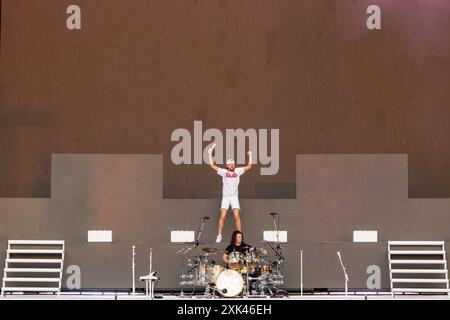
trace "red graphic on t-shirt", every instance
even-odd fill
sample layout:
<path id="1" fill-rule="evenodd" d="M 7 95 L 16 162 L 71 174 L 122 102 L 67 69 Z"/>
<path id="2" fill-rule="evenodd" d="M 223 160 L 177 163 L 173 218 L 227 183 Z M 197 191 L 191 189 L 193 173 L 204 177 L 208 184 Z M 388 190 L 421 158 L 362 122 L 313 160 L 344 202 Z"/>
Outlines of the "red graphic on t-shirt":
<path id="1" fill-rule="evenodd" d="M 231 173 L 227 172 L 226 175 L 227 178 L 237 178 L 237 174 L 234 172 Z"/>

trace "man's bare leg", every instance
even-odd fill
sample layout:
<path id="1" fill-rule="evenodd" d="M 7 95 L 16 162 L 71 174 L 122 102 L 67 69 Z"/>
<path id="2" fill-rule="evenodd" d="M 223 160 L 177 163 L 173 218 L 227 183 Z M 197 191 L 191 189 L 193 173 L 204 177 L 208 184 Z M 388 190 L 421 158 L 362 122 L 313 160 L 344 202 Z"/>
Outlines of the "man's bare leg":
<path id="1" fill-rule="evenodd" d="M 242 231 L 241 228 L 241 227 L 240 210 L 236 208 L 234 209 L 233 210 L 233 211 L 236 227 L 237 230 Z"/>
<path id="2" fill-rule="evenodd" d="M 222 208 L 220 211 L 219 225 L 218 228 L 218 235 L 222 235 L 222 232 L 224 225 L 227 212 L 227 209 Z"/>

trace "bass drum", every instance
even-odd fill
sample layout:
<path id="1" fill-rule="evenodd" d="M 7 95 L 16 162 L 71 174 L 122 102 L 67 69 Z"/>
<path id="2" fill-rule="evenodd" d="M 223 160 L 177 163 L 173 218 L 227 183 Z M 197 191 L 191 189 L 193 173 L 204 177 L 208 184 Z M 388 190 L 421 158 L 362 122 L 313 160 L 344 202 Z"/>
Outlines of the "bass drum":
<path id="1" fill-rule="evenodd" d="M 238 272 L 232 269 L 228 269 L 220 273 L 216 281 L 216 288 L 221 295 L 225 297 L 235 297 L 239 295 L 243 291 L 244 285 L 244 281 L 242 275 Z"/>

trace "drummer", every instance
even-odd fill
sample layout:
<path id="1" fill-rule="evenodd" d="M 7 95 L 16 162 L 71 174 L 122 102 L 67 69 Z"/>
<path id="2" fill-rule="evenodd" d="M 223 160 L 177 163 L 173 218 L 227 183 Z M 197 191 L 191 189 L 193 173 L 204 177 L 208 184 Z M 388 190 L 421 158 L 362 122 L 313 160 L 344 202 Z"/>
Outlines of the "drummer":
<path id="1" fill-rule="evenodd" d="M 253 251 L 253 247 L 249 245 L 244 242 L 244 237 L 242 232 L 238 230 L 237 230 L 233 232 L 230 244 L 225 250 L 225 252 L 223 256 L 223 260 L 228 266 L 229 262 L 228 257 L 230 253 L 235 252 L 242 252 L 240 253 L 245 254 L 249 251 Z"/>

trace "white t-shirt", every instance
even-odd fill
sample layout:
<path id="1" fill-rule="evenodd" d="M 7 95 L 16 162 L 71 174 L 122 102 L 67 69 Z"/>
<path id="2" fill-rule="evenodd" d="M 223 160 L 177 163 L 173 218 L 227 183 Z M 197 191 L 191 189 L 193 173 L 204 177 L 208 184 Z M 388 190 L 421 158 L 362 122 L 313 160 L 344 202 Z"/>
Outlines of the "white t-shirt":
<path id="1" fill-rule="evenodd" d="M 237 197 L 238 195 L 238 187 L 240 180 L 240 176 L 245 173 L 244 172 L 244 167 L 235 168 L 235 170 L 233 171 L 227 171 L 229 170 L 223 168 L 219 168 L 217 172 L 218 175 L 222 176 L 223 184 L 223 189 L 222 193 L 223 197 Z"/>

